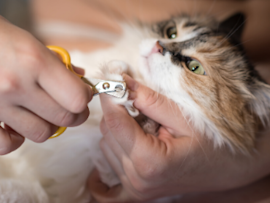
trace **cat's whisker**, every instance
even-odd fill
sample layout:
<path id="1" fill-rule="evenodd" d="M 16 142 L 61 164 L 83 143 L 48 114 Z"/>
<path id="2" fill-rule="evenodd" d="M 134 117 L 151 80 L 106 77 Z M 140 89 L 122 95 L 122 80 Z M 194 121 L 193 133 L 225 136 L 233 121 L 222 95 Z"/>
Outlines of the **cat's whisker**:
<path id="1" fill-rule="evenodd" d="M 236 46 L 242 45 L 255 39 L 249 39 L 247 40 L 246 40 L 235 45 L 232 47 L 238 47 Z"/>
<path id="2" fill-rule="evenodd" d="M 188 147 L 188 149 L 185 156 L 183 160 L 179 166 L 179 170 L 181 171 L 182 169 L 182 167 L 187 159 L 190 152 L 192 148 L 192 145 L 194 141 L 194 137 L 192 134 L 190 144 Z"/>
<path id="3" fill-rule="evenodd" d="M 245 19 L 244 22 L 242 22 L 239 26 L 235 28 L 233 27 L 230 31 L 224 38 L 224 39 L 219 42 L 219 46 L 221 46 L 223 42 L 225 42 L 227 40 L 240 29 L 241 29 L 242 25 L 243 27 L 247 19 Z"/>
<path id="4" fill-rule="evenodd" d="M 195 138 L 199 144 L 201 149 L 202 149 L 203 152 L 208 162 L 210 163 L 210 160 L 208 156 L 207 155 L 207 154 L 203 148 L 203 146 L 197 136 L 196 135 L 192 137 L 196 137 Z"/>

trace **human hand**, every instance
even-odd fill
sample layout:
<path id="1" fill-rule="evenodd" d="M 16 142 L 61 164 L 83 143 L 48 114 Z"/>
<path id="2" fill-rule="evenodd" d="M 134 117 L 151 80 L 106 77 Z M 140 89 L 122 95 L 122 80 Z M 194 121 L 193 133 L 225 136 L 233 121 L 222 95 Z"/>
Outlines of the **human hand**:
<path id="1" fill-rule="evenodd" d="M 254 157 L 249 157 L 242 154 L 232 154 L 226 147 L 217 149 L 214 149 L 213 144 L 203 136 L 193 130 L 183 116 L 177 105 L 165 97 L 142 85 L 125 75 L 125 80 L 131 92 L 131 99 L 134 99 L 134 106 L 147 116 L 161 124 L 158 138 L 150 134 L 145 134 L 133 118 L 129 116 L 125 109 L 121 106 L 111 103 L 109 98 L 105 95 L 101 95 L 101 101 L 104 117 L 100 127 L 104 137 L 101 142 L 101 149 L 120 179 L 122 184 L 110 188 L 101 181 L 97 170 L 93 171 L 88 180 L 89 189 L 98 202 L 126 202 L 143 201 L 164 196 L 194 192 L 225 190 L 241 186 L 247 184 L 264 176 L 270 172 L 270 163 L 269 150 L 270 139 L 269 132 L 265 132 L 258 141 L 257 149 L 259 153 L 251 155 Z"/>
<path id="2" fill-rule="evenodd" d="M 0 115 L 0 121 L 5 122 L 5 127 L 0 129 L 0 154 L 2 155 L 11 152 L 20 146 L 23 142 L 25 137 L 35 142 L 42 142 L 48 139 L 57 130 L 58 126 L 72 126 L 79 125 L 87 119 L 89 112 L 87 104 L 92 98 L 92 90 L 78 78 L 69 71 L 67 71 L 65 67 L 55 54 L 54 54 L 31 35 L 25 31 L 11 24 L 0 16 L 0 25 L 1 29 L 0 36 L 0 42 L 1 46 L 0 51 L 0 106 L 1 110 Z"/>

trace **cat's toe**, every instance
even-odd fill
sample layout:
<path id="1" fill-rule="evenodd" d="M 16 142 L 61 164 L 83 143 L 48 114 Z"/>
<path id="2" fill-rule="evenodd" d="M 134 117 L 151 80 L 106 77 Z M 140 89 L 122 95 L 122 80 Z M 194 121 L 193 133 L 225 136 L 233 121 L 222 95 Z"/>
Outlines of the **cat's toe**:
<path id="1" fill-rule="evenodd" d="M 128 64 L 122 61 L 118 60 L 112 60 L 114 61 L 109 61 L 111 62 L 107 63 L 107 71 L 112 74 L 119 74 L 128 73 L 129 66 L 128 65 Z"/>

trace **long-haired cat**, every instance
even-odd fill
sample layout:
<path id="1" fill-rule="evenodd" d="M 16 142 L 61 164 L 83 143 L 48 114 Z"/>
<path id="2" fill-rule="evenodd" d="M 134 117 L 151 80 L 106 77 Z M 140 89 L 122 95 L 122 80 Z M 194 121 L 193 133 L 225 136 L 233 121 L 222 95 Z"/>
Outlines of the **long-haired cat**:
<path id="1" fill-rule="evenodd" d="M 104 77 L 108 79 L 122 79 L 121 72 L 127 72 L 141 82 L 169 98 L 176 103 L 190 124 L 206 139 L 210 139 L 215 147 L 228 147 L 228 153 L 248 153 L 253 150 L 256 139 L 256 132 L 268 122 L 269 108 L 270 87 L 261 80 L 254 68 L 247 59 L 240 42 L 241 33 L 243 29 L 244 19 L 243 14 L 237 14 L 219 23 L 211 18 L 182 16 L 173 18 L 153 25 L 140 24 L 136 26 L 122 25 L 123 31 L 122 37 L 110 48 L 89 53 L 72 52 L 71 56 L 73 64 L 86 68 L 86 77 Z M 10 154 L 0 157 L 0 202 L 67 203 L 80 203 L 89 202 L 91 197 L 86 185 L 87 178 L 93 167 L 97 167 L 104 181 L 110 185 L 119 184 L 119 181 L 106 161 L 99 147 L 99 141 L 102 136 L 99 129 L 99 124 L 102 114 L 98 96 L 89 103 L 91 114 L 88 120 L 81 126 L 68 129 L 64 134 L 55 139 L 49 140 L 42 144 L 36 144 L 30 141 L 26 141 L 21 148 Z M 150 120 L 140 125 L 146 130 L 155 133 L 158 126 L 154 121 Z M 132 102 L 127 101 L 128 92 L 125 98 L 117 101 L 126 107 L 132 116 L 138 115 L 131 107 Z"/>

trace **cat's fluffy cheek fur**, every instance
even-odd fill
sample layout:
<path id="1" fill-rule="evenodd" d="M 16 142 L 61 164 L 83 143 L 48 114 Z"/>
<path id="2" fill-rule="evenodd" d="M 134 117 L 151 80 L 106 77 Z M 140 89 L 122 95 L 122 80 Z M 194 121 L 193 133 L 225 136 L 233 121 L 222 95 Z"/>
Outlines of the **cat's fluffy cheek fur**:
<path id="1" fill-rule="evenodd" d="M 221 146 L 225 143 L 230 144 L 228 141 L 223 138 L 219 131 L 211 120 L 209 120 L 203 112 L 201 108 L 194 100 L 190 95 L 188 90 L 193 91 L 193 86 L 190 88 L 186 82 L 186 72 L 183 67 L 175 66 L 171 61 L 171 56 L 168 52 L 164 56 L 160 53 L 152 53 L 152 50 L 158 40 L 148 40 L 150 39 L 142 41 L 140 45 L 140 51 L 141 57 L 139 63 L 140 63 L 139 68 L 141 73 L 144 78 L 147 85 L 156 91 L 164 95 L 176 103 L 177 103 L 182 113 L 186 119 L 188 124 L 189 123 L 194 126 L 195 131 L 199 132 L 204 135 L 204 134 L 213 141 L 215 147 Z"/>

